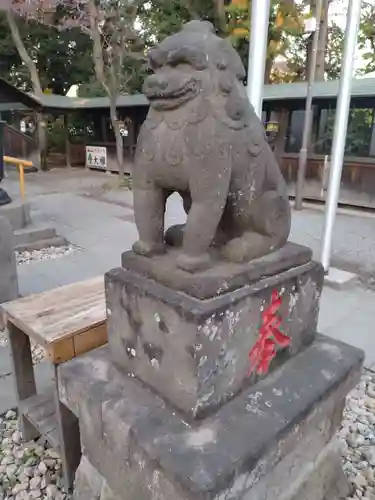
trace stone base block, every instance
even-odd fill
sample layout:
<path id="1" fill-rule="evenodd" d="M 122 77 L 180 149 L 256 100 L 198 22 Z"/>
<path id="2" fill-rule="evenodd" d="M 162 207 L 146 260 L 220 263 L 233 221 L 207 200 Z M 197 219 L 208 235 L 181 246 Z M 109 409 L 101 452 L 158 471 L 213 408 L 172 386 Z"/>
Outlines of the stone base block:
<path id="1" fill-rule="evenodd" d="M 108 347 L 104 347 L 59 366 L 60 399 L 79 417 L 84 458 L 77 473 L 75 493 L 76 500 L 156 500 L 333 500 L 342 500 L 349 492 L 349 487 L 341 470 L 333 439 L 341 421 L 346 395 L 358 380 L 363 356 L 362 351 L 319 335 L 311 346 L 289 360 L 271 375 L 247 389 L 212 415 L 199 422 L 189 422 L 138 381 L 118 370 L 112 362 Z"/>
<path id="2" fill-rule="evenodd" d="M 309 253 L 304 247 L 293 246 L 288 249 L 289 260 L 284 259 L 274 263 L 280 266 L 290 265 L 288 269 L 270 275 L 268 255 L 267 266 L 263 261 L 263 272 L 267 277 L 256 276 L 257 280 L 237 289 L 211 298 L 201 299 L 168 287 L 140 273 L 138 257 L 134 259 L 135 271 L 128 260 L 128 269 L 120 268 L 106 274 L 107 324 L 109 344 L 113 358 L 117 365 L 127 373 L 132 374 L 169 401 L 179 410 L 194 418 L 201 418 L 231 399 L 242 390 L 254 383 L 313 342 L 316 331 L 320 297 L 323 281 L 323 269 L 321 265 L 308 259 L 303 265 L 297 265 L 298 259 L 308 257 Z M 275 335 L 275 354 L 266 369 L 261 370 L 261 363 L 255 354 L 262 330 L 266 336 L 269 325 L 275 332 L 278 322 L 282 336 Z M 209 278 L 202 275 L 201 280 L 214 280 L 210 273 Z"/>
<path id="3" fill-rule="evenodd" d="M 285 481 L 281 481 L 281 487 L 286 489 L 281 490 L 278 498 L 273 491 L 270 497 L 262 492 L 260 497 L 258 492 L 250 490 L 245 496 L 229 496 L 225 493 L 218 496 L 216 500 L 233 500 L 237 499 L 246 500 L 270 499 L 287 500 L 346 500 L 352 492 L 348 480 L 343 472 L 338 454 L 336 450 L 335 440 L 325 447 L 316 460 L 310 464 L 305 475 L 300 477 L 286 488 Z M 76 474 L 74 494 L 74 500 L 124 500 L 125 496 L 117 494 L 109 487 L 106 480 L 90 462 L 84 454 Z M 279 468 L 283 470 L 285 476 L 288 477 L 289 471 L 286 464 L 282 461 Z M 140 500 L 145 497 L 135 497 Z M 130 497 L 125 498 L 129 500 L 134 500 Z"/>

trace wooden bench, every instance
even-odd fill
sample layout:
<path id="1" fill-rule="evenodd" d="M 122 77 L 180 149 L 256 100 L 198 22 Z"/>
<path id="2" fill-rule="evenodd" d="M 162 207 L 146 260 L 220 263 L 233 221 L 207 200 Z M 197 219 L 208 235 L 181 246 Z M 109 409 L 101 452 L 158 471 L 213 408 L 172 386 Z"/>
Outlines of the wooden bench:
<path id="1" fill-rule="evenodd" d="M 65 486 L 68 490 L 72 489 L 75 471 L 79 464 L 81 453 L 78 420 L 68 408 L 59 401 L 58 388 L 57 365 L 107 343 L 104 278 L 100 277 L 56 289 L 40 294 L 22 298 L 0 305 L 8 329 L 10 346 L 13 360 L 13 370 L 21 429 L 26 442 L 35 439 L 41 435 L 55 448 L 59 450 L 62 462 Z M 54 371 L 54 381 L 51 381 L 51 390 L 44 394 L 37 394 L 30 341 L 31 340 L 45 348 L 47 359 L 52 363 Z"/>

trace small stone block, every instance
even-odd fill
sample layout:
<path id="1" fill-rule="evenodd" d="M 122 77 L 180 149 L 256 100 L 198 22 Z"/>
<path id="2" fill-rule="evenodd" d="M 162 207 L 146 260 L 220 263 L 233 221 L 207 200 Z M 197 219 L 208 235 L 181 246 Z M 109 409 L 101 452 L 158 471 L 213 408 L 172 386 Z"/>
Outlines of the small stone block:
<path id="1" fill-rule="evenodd" d="M 358 280 L 358 276 L 356 274 L 339 269 L 335 268 L 330 268 L 328 272 L 324 278 L 324 284 L 333 288 L 338 289 L 342 289 L 353 286 Z"/>
<path id="2" fill-rule="evenodd" d="M 124 371 L 138 378 L 190 417 L 200 418 L 235 396 L 245 387 L 252 384 L 309 345 L 315 337 L 320 297 L 323 280 L 323 270 L 320 264 L 311 262 L 260 280 L 252 284 L 211 299 L 199 300 L 180 291 L 173 290 L 135 272 L 121 268 L 110 271 L 106 276 L 107 324 L 108 340 L 114 361 Z M 274 353 L 262 368 L 258 348 L 262 343 L 260 336 L 269 335 L 271 330 L 279 322 L 280 335 Z M 279 301 L 279 306 L 275 306 L 275 299 Z"/>
<path id="3" fill-rule="evenodd" d="M 27 226 L 30 222 L 30 205 L 27 203 L 14 201 L 6 205 L 0 206 L 0 217 L 3 217 L 7 218 L 13 230 L 17 230 L 22 229 Z"/>
<path id="4" fill-rule="evenodd" d="M 10 301 L 16 299 L 18 295 L 18 284 L 17 269 L 14 250 L 13 247 L 13 231 L 10 224 L 6 218 L 0 216 L 0 303 Z M 0 319 L 0 328 L 2 322 Z"/>

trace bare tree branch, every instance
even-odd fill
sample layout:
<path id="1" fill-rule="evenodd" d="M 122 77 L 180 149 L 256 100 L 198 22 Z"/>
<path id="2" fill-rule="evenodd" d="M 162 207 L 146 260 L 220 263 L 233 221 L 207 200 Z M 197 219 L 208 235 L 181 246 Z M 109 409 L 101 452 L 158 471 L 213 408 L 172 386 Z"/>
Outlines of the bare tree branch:
<path id="1" fill-rule="evenodd" d="M 8 23 L 12 36 L 14 42 L 21 58 L 27 67 L 29 71 L 34 93 L 40 95 L 43 93 L 42 87 L 40 81 L 37 68 L 34 62 L 27 51 L 23 42 L 13 11 L 9 9 L 6 14 Z"/>
<path id="2" fill-rule="evenodd" d="M 104 58 L 102 42 L 100 33 L 98 23 L 99 22 L 97 9 L 95 4 L 95 0 L 88 0 L 87 6 L 88 10 L 88 14 L 90 26 L 90 32 L 93 44 L 93 59 L 96 76 L 108 95 L 111 96 L 111 90 L 107 84 L 105 76 L 104 63 Z"/>

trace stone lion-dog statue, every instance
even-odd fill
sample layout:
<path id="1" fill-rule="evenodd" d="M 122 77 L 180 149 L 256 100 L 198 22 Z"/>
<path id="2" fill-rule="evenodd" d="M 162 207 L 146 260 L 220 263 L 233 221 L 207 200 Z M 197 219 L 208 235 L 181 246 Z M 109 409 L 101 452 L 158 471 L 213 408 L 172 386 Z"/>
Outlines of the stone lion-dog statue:
<path id="1" fill-rule="evenodd" d="M 145 79 L 144 92 L 150 103 L 150 110 L 139 134 L 133 172 L 134 212 L 140 239 L 132 246 L 135 253 L 148 257 L 165 252 L 166 245 L 183 246 L 176 263 L 179 268 L 191 273 L 209 267 L 211 261 L 210 248 L 216 247 L 224 260 L 236 263 L 242 263 L 261 257 L 283 247 L 290 233 L 291 215 L 286 185 L 266 138 L 263 126 L 248 99 L 244 85 L 245 71 L 239 56 L 229 42 L 216 36 L 212 24 L 201 21 L 191 21 L 179 32 L 167 38 L 148 54 L 150 68 L 154 72 Z M 175 191 L 181 195 L 187 216 L 186 224 L 172 227 L 164 235 L 164 220 L 166 200 Z"/>

